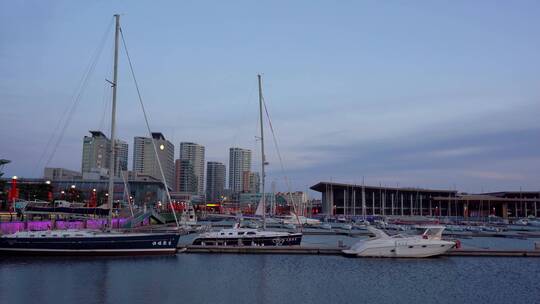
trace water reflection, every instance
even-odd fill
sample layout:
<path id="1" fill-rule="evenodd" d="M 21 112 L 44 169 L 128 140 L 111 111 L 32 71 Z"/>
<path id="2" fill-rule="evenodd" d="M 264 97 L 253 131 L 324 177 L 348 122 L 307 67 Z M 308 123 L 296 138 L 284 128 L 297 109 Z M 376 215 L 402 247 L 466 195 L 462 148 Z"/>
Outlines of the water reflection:
<path id="1" fill-rule="evenodd" d="M 471 258 L 448 257 L 429 259 L 358 259 L 335 256 L 279 255 L 230 255 L 180 254 L 176 256 L 164 257 L 97 258 L 1 258 L 0 263 L 0 303 L 32 303 L 38 300 L 40 304 L 85 303 L 236 303 L 349 303 L 353 302 L 382 303 L 416 302 L 421 303 L 490 302 L 495 303 L 528 301 L 540 297 L 540 285 L 536 284 L 540 266 L 536 258 Z"/>

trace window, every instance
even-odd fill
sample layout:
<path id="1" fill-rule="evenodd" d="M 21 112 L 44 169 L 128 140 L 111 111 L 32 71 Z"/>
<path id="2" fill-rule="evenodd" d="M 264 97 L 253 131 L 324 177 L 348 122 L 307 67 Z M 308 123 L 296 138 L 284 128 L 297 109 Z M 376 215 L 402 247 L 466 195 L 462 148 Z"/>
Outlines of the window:
<path id="1" fill-rule="evenodd" d="M 408 246 L 408 248 L 414 248 L 414 246 Z"/>

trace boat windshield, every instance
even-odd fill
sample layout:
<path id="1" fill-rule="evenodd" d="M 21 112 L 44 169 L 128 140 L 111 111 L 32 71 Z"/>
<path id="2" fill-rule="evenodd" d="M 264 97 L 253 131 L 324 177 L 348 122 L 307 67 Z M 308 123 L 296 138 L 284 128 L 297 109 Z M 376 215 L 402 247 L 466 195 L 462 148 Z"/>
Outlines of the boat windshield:
<path id="1" fill-rule="evenodd" d="M 444 230 L 444 227 L 428 227 L 423 234 L 423 237 L 426 238 L 441 239 L 443 230 Z"/>

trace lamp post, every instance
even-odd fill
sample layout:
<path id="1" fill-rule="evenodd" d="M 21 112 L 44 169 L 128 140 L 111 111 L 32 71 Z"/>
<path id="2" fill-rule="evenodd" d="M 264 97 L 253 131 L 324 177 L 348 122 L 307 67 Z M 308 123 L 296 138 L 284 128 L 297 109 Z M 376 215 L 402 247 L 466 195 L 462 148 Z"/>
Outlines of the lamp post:
<path id="1" fill-rule="evenodd" d="M 19 192 L 17 186 L 17 182 L 18 178 L 17 176 L 13 176 L 11 182 L 11 188 L 9 193 L 8 202 L 8 211 L 13 211 L 14 206 L 15 202 L 19 195 Z"/>
<path id="2" fill-rule="evenodd" d="M 46 183 L 45 184 L 47 189 L 47 200 L 52 202 L 53 200 L 53 193 L 52 189 L 51 182 L 52 181 L 48 180 L 44 182 Z"/>

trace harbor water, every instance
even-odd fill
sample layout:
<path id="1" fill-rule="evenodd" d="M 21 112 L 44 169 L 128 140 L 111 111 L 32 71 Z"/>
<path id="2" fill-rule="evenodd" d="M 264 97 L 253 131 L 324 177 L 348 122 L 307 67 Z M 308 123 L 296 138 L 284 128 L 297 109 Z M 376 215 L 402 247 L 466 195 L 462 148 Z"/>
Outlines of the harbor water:
<path id="1" fill-rule="evenodd" d="M 441 303 L 533 303 L 540 298 L 540 285 L 537 280 L 540 269 L 540 261 L 536 258 L 445 257 L 426 259 L 361 259 L 336 256 L 302 255 L 245 255 L 223 254 L 179 254 L 175 256 L 159 257 L 82 257 L 78 258 L 10 257 L 0 257 L 0 303 L 7 304 L 38 302 L 42 304 L 75 303 L 79 304 L 94 303 L 262 303 Z"/>

